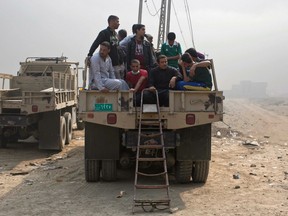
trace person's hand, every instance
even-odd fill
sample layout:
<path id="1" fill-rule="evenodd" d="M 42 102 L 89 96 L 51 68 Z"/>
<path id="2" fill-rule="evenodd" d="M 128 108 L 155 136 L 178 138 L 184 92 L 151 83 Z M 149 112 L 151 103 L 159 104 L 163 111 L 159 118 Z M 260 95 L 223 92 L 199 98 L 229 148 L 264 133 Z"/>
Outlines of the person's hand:
<path id="1" fill-rule="evenodd" d="M 91 61 L 91 56 L 87 56 L 85 59 L 85 65 L 87 65 L 87 67 L 90 67 Z"/>
<path id="2" fill-rule="evenodd" d="M 131 92 L 135 92 L 135 89 L 134 88 L 130 88 L 129 91 Z"/>
<path id="3" fill-rule="evenodd" d="M 150 86 L 152 87 L 149 87 L 149 91 L 154 92 L 156 91 L 156 88 L 154 86 Z"/>
<path id="4" fill-rule="evenodd" d="M 184 64 L 182 60 L 180 59 L 179 58 L 178 63 L 181 67 L 184 67 Z"/>
<path id="5" fill-rule="evenodd" d="M 169 83 L 169 88 L 175 88 L 176 82 L 176 77 L 172 77 Z"/>

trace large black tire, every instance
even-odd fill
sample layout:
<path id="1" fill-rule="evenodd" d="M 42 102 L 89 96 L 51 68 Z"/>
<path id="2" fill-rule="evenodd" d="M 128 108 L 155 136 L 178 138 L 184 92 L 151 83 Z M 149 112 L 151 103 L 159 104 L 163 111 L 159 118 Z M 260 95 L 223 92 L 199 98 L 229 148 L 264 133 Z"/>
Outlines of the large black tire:
<path id="1" fill-rule="evenodd" d="M 102 177 L 104 181 L 115 181 L 117 178 L 117 167 L 116 160 L 102 160 Z"/>
<path id="2" fill-rule="evenodd" d="M 101 165 L 99 160 L 95 160 L 87 159 L 85 161 L 85 178 L 87 182 L 98 182 L 100 178 L 100 171 Z"/>
<path id="3" fill-rule="evenodd" d="M 188 160 L 184 160 L 186 161 L 177 161 L 175 167 L 175 177 L 177 182 L 180 183 L 184 184 L 189 183 L 191 179 L 192 161 Z"/>
<path id="4" fill-rule="evenodd" d="M 60 116 L 60 131 L 59 133 L 60 137 L 58 145 L 59 145 L 59 150 L 61 150 L 65 147 L 66 137 L 66 122 L 64 116 Z"/>
<path id="5" fill-rule="evenodd" d="M 197 161 L 193 162 L 192 173 L 191 172 L 192 177 L 192 181 L 195 183 L 205 183 L 207 181 L 209 170 L 209 160 L 205 160 L 207 161 Z"/>
<path id="6" fill-rule="evenodd" d="M 72 138 L 72 120 L 71 113 L 67 112 L 65 112 L 64 115 L 65 120 L 66 124 L 66 137 L 65 144 L 69 144 L 71 142 Z"/>

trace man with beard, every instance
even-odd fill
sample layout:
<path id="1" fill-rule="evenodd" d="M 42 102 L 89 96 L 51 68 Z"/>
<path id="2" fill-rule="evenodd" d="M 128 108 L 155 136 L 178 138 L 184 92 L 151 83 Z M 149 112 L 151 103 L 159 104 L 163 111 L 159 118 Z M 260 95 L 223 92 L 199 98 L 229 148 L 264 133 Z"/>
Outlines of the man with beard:
<path id="1" fill-rule="evenodd" d="M 110 50 L 110 43 L 106 41 L 105 41 L 101 43 L 100 47 L 100 51 L 91 57 L 91 63 L 89 73 L 89 82 L 90 84 L 89 89 L 94 90 L 99 90 L 102 92 L 107 92 L 110 90 L 128 90 L 129 88 L 127 84 L 124 80 L 115 78 L 114 69 L 112 65 L 112 61 L 108 54 L 109 54 Z"/>
<path id="2" fill-rule="evenodd" d="M 156 99 L 155 90 L 157 90 L 158 94 L 159 101 L 159 105 L 168 107 L 169 105 L 169 89 L 175 89 L 176 83 L 178 81 L 182 79 L 181 75 L 175 68 L 168 66 L 168 61 L 166 56 L 164 55 L 159 55 L 157 59 L 158 66 L 156 68 L 152 69 L 149 75 L 149 80 L 148 85 L 149 87 L 149 91 L 145 91 L 143 97 L 143 103 L 146 104 L 154 104 L 156 103 Z"/>

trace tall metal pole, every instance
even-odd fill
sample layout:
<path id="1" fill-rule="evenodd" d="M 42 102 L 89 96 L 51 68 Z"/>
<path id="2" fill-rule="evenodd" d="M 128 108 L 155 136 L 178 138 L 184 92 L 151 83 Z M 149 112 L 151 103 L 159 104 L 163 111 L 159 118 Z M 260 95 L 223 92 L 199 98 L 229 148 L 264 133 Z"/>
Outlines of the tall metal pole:
<path id="1" fill-rule="evenodd" d="M 167 35 L 170 31 L 170 21 L 171 7 L 171 0 L 168 0 L 167 16 L 166 30 L 165 35 L 165 40 L 167 40 Z"/>
<path id="2" fill-rule="evenodd" d="M 139 4 L 138 19 L 138 24 L 141 24 L 142 20 L 142 12 L 143 4 L 143 0 L 139 0 Z"/>
<path id="3" fill-rule="evenodd" d="M 160 17 L 159 23 L 158 36 L 157 50 L 160 51 L 161 49 L 162 44 L 164 43 L 165 29 L 166 13 L 166 0 L 162 0 L 161 2 Z"/>

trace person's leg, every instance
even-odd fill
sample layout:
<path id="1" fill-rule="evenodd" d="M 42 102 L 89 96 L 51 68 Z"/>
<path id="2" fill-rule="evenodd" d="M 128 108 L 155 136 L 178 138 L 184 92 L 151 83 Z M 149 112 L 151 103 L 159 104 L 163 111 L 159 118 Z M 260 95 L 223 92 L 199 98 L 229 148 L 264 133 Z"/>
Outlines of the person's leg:
<path id="1" fill-rule="evenodd" d="M 120 80 L 116 79 L 107 79 L 102 83 L 104 83 L 104 87 L 110 90 L 120 90 L 121 86 L 122 86 L 122 82 Z"/>
<path id="2" fill-rule="evenodd" d="M 177 81 L 176 88 L 178 90 L 185 90 L 183 86 L 188 82 L 183 81 L 179 81 L 178 83 Z"/>
<path id="3" fill-rule="evenodd" d="M 155 104 L 156 102 L 156 96 L 154 92 L 146 91 L 144 91 L 143 96 L 143 103 L 146 104 Z"/>
<path id="4" fill-rule="evenodd" d="M 137 92 L 134 94 L 133 101 L 134 99 L 133 104 L 133 105 L 139 107 L 141 103 L 141 92 Z"/>
<path id="5" fill-rule="evenodd" d="M 167 89 L 163 89 L 165 90 L 159 90 L 158 92 L 159 102 L 159 106 L 162 106 L 169 107 L 169 90 Z"/>
<path id="6" fill-rule="evenodd" d="M 125 80 L 122 79 L 118 79 L 121 81 L 121 85 L 120 90 L 129 90 L 129 87 Z"/>

